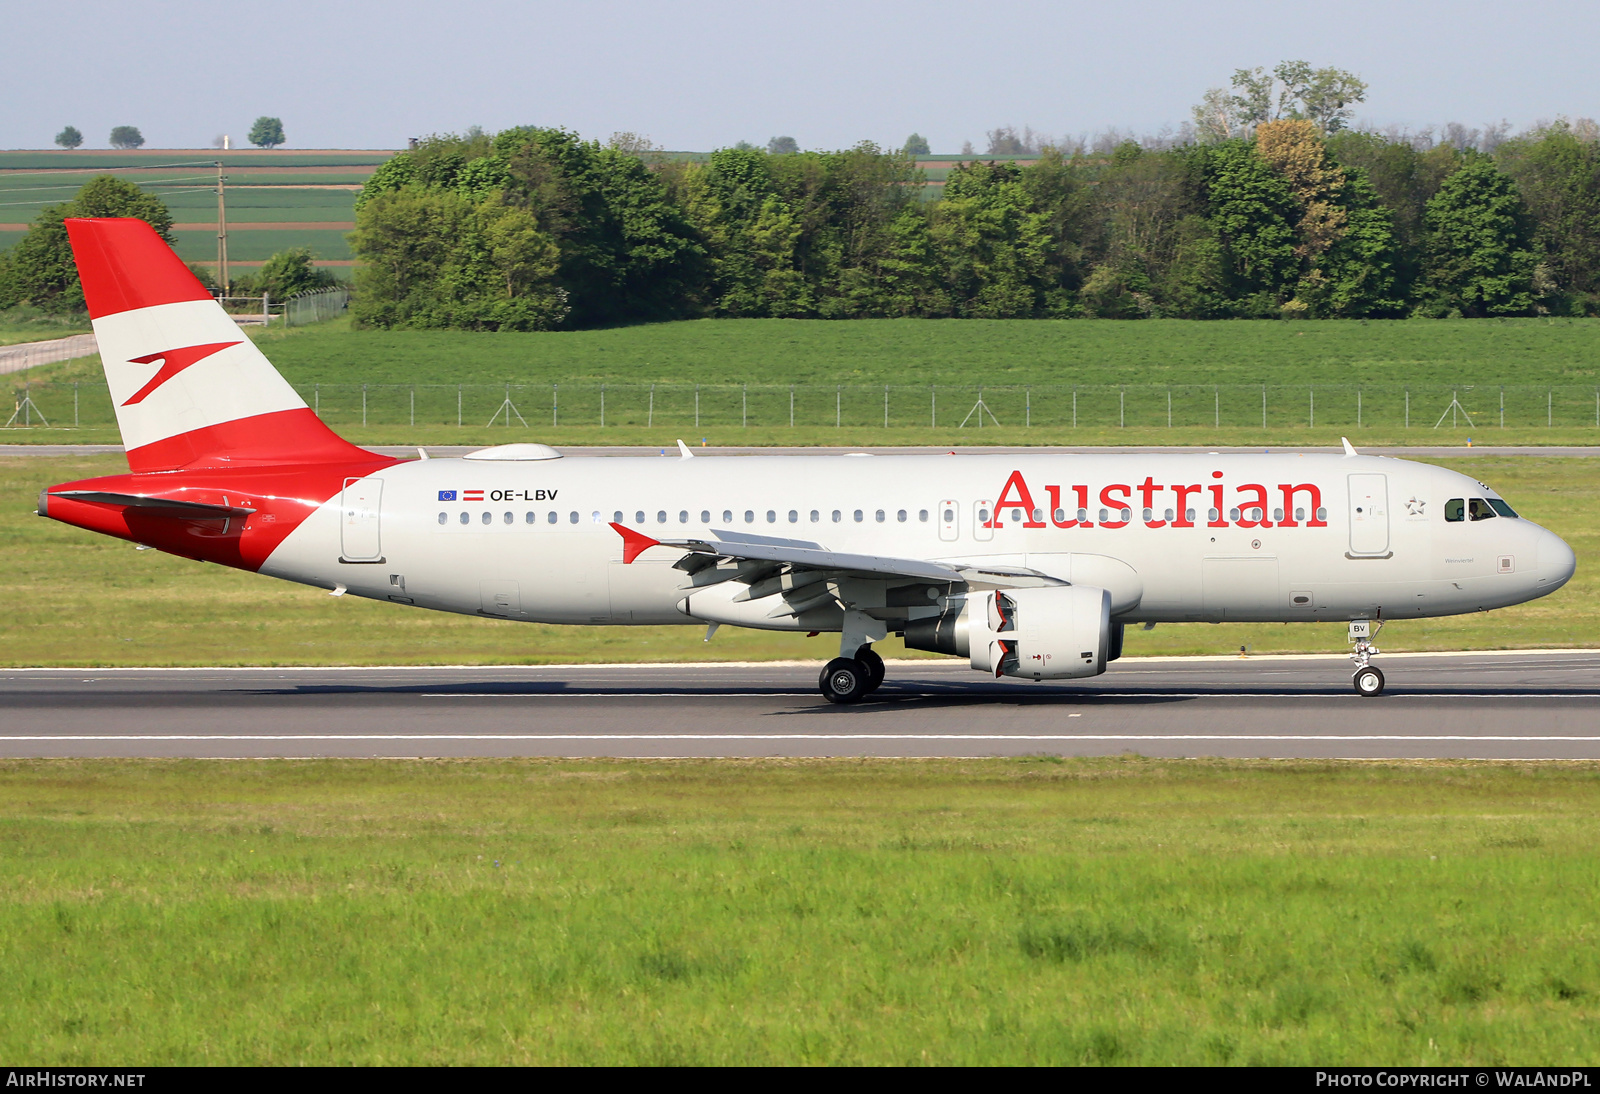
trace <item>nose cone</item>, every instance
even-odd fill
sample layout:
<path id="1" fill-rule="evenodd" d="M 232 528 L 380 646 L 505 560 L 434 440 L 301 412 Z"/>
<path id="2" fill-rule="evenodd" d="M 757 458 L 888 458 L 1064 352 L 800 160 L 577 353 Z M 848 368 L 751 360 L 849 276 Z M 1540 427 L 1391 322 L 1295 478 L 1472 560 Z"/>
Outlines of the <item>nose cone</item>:
<path id="1" fill-rule="evenodd" d="M 1541 528 L 1537 548 L 1537 564 L 1536 579 L 1539 595 L 1545 595 L 1558 589 L 1570 580 L 1576 570 L 1576 557 L 1572 548 L 1562 538 L 1547 530 Z"/>

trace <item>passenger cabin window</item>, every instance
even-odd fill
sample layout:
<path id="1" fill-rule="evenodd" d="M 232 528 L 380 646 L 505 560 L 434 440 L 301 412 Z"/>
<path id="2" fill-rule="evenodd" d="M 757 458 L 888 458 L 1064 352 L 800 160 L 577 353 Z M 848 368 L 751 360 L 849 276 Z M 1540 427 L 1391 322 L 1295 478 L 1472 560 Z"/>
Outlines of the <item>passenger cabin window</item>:
<path id="1" fill-rule="evenodd" d="M 753 523 L 755 519 L 754 511 L 750 511 L 746 510 L 744 514 L 744 519 L 745 523 Z"/>
<path id="2" fill-rule="evenodd" d="M 448 514 L 443 512 L 438 514 L 438 522 L 440 525 L 444 525 L 448 523 Z"/>
<path id="3" fill-rule="evenodd" d="M 657 520 L 658 524 L 663 524 L 667 523 L 668 516 L 666 511 L 658 511 L 657 516 Z"/>
<path id="4" fill-rule="evenodd" d="M 464 511 L 459 514 L 459 523 L 462 525 L 466 525 L 470 523 L 470 515 Z"/>
<path id="5" fill-rule="evenodd" d="M 514 523 L 514 514 L 508 511 L 503 513 L 503 524 L 510 525 Z"/>
<path id="6" fill-rule="evenodd" d="M 622 511 L 616 511 L 614 514 L 614 522 L 620 524 L 624 522 L 624 515 Z M 529 514 L 529 523 L 532 523 L 532 514 Z"/>
<path id="7" fill-rule="evenodd" d="M 728 510 L 724 510 L 722 516 L 722 521 L 725 523 L 731 523 L 733 520 L 733 512 Z"/>
<path id="8" fill-rule="evenodd" d="M 788 523 L 799 523 L 799 512 L 795 510 L 790 510 L 788 513 Z"/>
<path id="9" fill-rule="evenodd" d="M 766 519 L 767 523 L 776 523 L 777 517 L 776 511 L 772 510 L 768 510 L 766 513 Z"/>
<path id="10" fill-rule="evenodd" d="M 689 521 L 689 511 L 679 511 L 679 524 L 687 524 Z"/>
<path id="11" fill-rule="evenodd" d="M 837 523 L 841 522 L 842 518 L 842 513 L 838 510 L 832 510 L 831 517 L 832 522 Z"/>
<path id="12" fill-rule="evenodd" d="M 1464 499 L 1457 498 L 1446 501 L 1444 509 L 1445 518 L 1446 522 L 1459 522 L 1464 519 L 1465 511 L 1465 503 Z"/>
<path id="13" fill-rule="evenodd" d="M 885 522 L 886 514 L 884 510 L 879 509 L 875 511 L 875 521 L 879 523 Z"/>
<path id="14" fill-rule="evenodd" d="M 859 523 L 864 520 L 864 510 L 853 510 L 853 518 L 855 522 Z"/>
<path id="15" fill-rule="evenodd" d="M 907 521 L 907 510 L 902 509 L 897 511 L 897 521 L 903 523 Z"/>
<path id="16" fill-rule="evenodd" d="M 929 519 L 929 511 L 925 509 L 921 509 L 919 512 L 919 522 L 927 522 Z"/>
<path id="17" fill-rule="evenodd" d="M 645 523 L 646 515 L 644 511 L 636 511 L 635 518 L 635 524 L 641 524 Z"/>
<path id="18" fill-rule="evenodd" d="M 574 525 L 578 524 L 580 520 L 580 514 L 576 511 L 571 511 L 569 518 L 569 522 Z"/>
<path id="19" fill-rule="evenodd" d="M 1498 515 L 1485 499 L 1473 498 L 1468 501 L 1468 512 L 1470 520 L 1475 521 L 1494 518 Z"/>
<path id="20" fill-rule="evenodd" d="M 817 510 L 810 510 L 809 517 L 810 522 L 815 523 L 820 522 L 820 512 Z"/>
<path id="21" fill-rule="evenodd" d="M 703 524 L 709 524 L 711 520 L 711 515 L 710 511 L 702 511 L 700 515 L 700 522 Z"/>
<path id="22" fill-rule="evenodd" d="M 550 511 L 547 515 L 547 523 L 553 525 L 558 524 L 558 513 L 554 511 Z M 463 523 L 465 523 L 465 519 L 463 519 Z"/>

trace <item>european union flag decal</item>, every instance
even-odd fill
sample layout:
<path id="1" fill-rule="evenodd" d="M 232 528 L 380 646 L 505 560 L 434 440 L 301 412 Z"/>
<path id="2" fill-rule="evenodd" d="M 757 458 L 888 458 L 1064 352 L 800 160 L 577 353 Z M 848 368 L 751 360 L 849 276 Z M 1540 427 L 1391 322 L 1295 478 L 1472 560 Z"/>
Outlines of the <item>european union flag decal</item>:
<path id="1" fill-rule="evenodd" d="M 438 501 L 457 501 L 457 491 L 453 490 L 440 490 L 438 493 Z"/>

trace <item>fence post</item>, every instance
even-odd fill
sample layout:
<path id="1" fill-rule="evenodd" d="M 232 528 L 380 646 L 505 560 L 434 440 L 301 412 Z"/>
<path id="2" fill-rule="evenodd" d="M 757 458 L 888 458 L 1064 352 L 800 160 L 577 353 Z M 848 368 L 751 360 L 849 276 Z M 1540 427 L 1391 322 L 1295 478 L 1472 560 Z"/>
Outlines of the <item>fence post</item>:
<path id="1" fill-rule="evenodd" d="M 415 425 L 415 384 L 410 384 L 410 424 L 413 429 Z"/>
<path id="2" fill-rule="evenodd" d="M 1119 428 L 1125 428 L 1125 385 L 1119 388 Z"/>
<path id="3" fill-rule="evenodd" d="M 1358 412 L 1358 430 L 1362 425 L 1362 386 L 1358 384 L 1357 392 Z"/>
<path id="4" fill-rule="evenodd" d="M 1408 384 L 1405 388 L 1405 428 L 1409 430 L 1409 387 Z"/>
<path id="5" fill-rule="evenodd" d="M 79 427 L 79 382 L 75 381 L 73 385 L 74 393 L 74 428 Z M 1600 406 L 1600 401 L 1597 401 L 1597 406 Z M 1599 416 L 1596 420 L 1600 420 Z"/>
<path id="6" fill-rule="evenodd" d="M 1072 425 L 1073 429 L 1077 429 L 1078 405 L 1078 390 L 1077 385 L 1074 385 L 1072 395 Z"/>
<path id="7" fill-rule="evenodd" d="M 362 386 L 362 424 L 365 428 L 367 424 L 367 391 L 368 385 L 364 383 Z"/>
<path id="8" fill-rule="evenodd" d="M 653 428 L 653 407 L 655 387 L 656 385 L 652 383 L 649 390 L 649 398 L 647 416 L 647 428 Z"/>
<path id="9" fill-rule="evenodd" d="M 1025 428 L 1031 428 L 1031 384 L 1025 387 Z"/>
<path id="10" fill-rule="evenodd" d="M 1220 429 L 1220 390 L 1219 385 L 1214 385 L 1214 428 Z"/>
<path id="11" fill-rule="evenodd" d="M 603 383 L 600 390 L 600 427 L 602 430 L 605 426 L 605 403 L 606 385 Z"/>
<path id="12" fill-rule="evenodd" d="M 559 416 L 558 389 L 558 384 L 552 383 L 552 420 L 553 428 L 558 426 Z"/>
<path id="13" fill-rule="evenodd" d="M 314 413 L 320 417 L 320 382 L 314 385 Z"/>
<path id="14" fill-rule="evenodd" d="M 1504 384 L 1500 385 L 1500 406 L 1499 410 L 1500 428 L 1504 429 L 1505 404 L 1504 393 Z"/>
<path id="15" fill-rule="evenodd" d="M 884 384 L 884 426 L 887 430 L 889 423 L 889 385 Z"/>
<path id="16" fill-rule="evenodd" d="M 937 429 L 936 421 L 937 419 L 936 410 L 936 385 L 930 385 L 930 429 Z"/>
<path id="17" fill-rule="evenodd" d="M 1264 431 L 1267 427 L 1267 412 L 1266 389 L 1266 385 L 1262 384 L 1262 427 Z"/>
<path id="18" fill-rule="evenodd" d="M 700 386 L 697 382 L 695 386 L 695 427 L 697 431 L 700 427 Z"/>
<path id="19" fill-rule="evenodd" d="M 1170 383 L 1167 388 L 1167 416 L 1168 420 L 1167 425 L 1169 431 L 1172 427 L 1172 394 Z"/>
<path id="20" fill-rule="evenodd" d="M 789 385 L 789 425 L 791 429 L 794 427 L 794 384 Z"/>
<path id="21" fill-rule="evenodd" d="M 836 385 L 836 429 L 841 428 L 842 424 L 842 385 Z"/>
<path id="22" fill-rule="evenodd" d="M 748 385 L 746 382 L 742 387 L 741 427 L 747 429 L 748 425 Z"/>
<path id="23" fill-rule="evenodd" d="M 1547 429 L 1553 425 L 1553 389 L 1547 389 Z"/>
<path id="24" fill-rule="evenodd" d="M 1314 428 L 1314 385 L 1308 385 L 1309 397 L 1309 411 L 1308 428 Z"/>

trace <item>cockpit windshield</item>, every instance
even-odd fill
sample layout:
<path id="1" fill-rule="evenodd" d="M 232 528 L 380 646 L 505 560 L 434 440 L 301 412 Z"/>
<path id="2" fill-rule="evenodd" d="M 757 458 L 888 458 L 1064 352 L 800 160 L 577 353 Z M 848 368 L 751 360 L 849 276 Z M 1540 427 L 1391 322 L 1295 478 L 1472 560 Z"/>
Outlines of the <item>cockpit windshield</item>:
<path id="1" fill-rule="evenodd" d="M 1486 500 L 1477 498 L 1468 499 L 1468 513 L 1470 520 L 1475 521 L 1494 518 L 1499 515 Z"/>
<path id="2" fill-rule="evenodd" d="M 1444 508 L 1444 517 L 1447 522 L 1460 522 L 1465 520 L 1478 521 L 1500 516 L 1513 518 L 1518 517 L 1516 513 L 1504 500 L 1476 498 L 1466 499 L 1457 498 L 1446 501 Z"/>
<path id="3" fill-rule="evenodd" d="M 1518 515 L 1504 500 L 1496 498 L 1487 499 L 1488 503 L 1500 516 L 1512 518 L 1516 518 Z"/>

